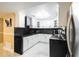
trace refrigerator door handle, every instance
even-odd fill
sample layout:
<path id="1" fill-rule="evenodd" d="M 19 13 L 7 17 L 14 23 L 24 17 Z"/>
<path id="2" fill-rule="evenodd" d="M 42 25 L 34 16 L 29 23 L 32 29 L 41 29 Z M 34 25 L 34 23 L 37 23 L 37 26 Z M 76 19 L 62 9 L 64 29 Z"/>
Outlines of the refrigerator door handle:
<path id="1" fill-rule="evenodd" d="M 74 22 L 73 15 L 70 15 L 68 20 L 67 27 L 66 38 L 67 36 L 67 42 L 69 53 L 70 56 L 73 56 L 73 52 L 75 40 L 75 27 Z"/>

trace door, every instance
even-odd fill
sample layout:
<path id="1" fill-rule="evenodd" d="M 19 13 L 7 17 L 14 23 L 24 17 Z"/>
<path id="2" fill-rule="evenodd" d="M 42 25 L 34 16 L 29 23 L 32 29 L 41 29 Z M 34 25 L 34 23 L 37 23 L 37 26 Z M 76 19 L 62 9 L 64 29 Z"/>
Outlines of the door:
<path id="1" fill-rule="evenodd" d="M 3 37 L 3 20 L 4 19 L 0 18 L 0 49 L 2 47 Z"/>
<path id="2" fill-rule="evenodd" d="M 74 49 L 75 37 L 75 27 L 74 22 L 73 15 L 70 15 L 69 20 L 68 18 L 67 29 L 67 36 L 66 34 L 67 38 L 67 42 L 69 53 L 70 56 L 73 56 L 74 52 L 73 54 Z"/>
<path id="3" fill-rule="evenodd" d="M 3 47 L 4 45 L 3 49 L 4 49 L 13 53 L 14 53 L 14 23 L 15 17 L 15 13 L 4 13 L 2 14 L 1 14 L 4 21 L 3 22 L 4 26 L 3 24 Z"/>

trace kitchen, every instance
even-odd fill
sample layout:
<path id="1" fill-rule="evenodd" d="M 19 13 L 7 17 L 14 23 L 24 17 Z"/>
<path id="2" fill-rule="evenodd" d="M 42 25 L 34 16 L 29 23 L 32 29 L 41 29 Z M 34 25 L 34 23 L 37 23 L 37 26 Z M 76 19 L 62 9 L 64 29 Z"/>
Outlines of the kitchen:
<path id="1" fill-rule="evenodd" d="M 4 33 L 3 39 L 6 39 L 2 42 L 4 42 L 3 47 L 4 45 L 4 49 L 10 51 L 8 52 L 12 52 L 15 56 L 17 55 L 14 53 L 20 54 L 17 57 L 19 56 L 22 57 L 22 56 L 27 57 L 58 57 L 62 56 L 60 57 L 72 56 L 72 54 L 71 49 L 68 53 L 68 47 L 71 47 L 66 45 L 70 43 L 67 43 L 66 38 L 67 38 L 66 35 L 66 29 L 67 21 L 69 16 L 68 16 L 70 12 L 68 13 L 71 3 L 72 2 L 67 3 L 67 2 L 60 3 L 50 2 L 51 3 L 43 2 L 36 2 L 38 3 L 32 2 L 28 2 L 30 3 L 24 2 L 26 3 L 0 3 L 1 4 L 0 6 L 2 6 L 5 8 L 1 8 L 0 12 L 6 12 L 10 13 L 15 12 L 12 16 L 10 16 L 11 14 L 8 16 L 7 16 L 8 14 L 4 14 L 3 16 L 4 20 L 5 21 L 3 21 L 6 27 L 7 28 L 3 28 L 5 29 L 6 33 L 4 31 L 3 35 Z M 7 36 L 7 32 L 9 36 Z M 10 33 L 8 32 L 13 31 Z M 6 16 L 8 17 L 6 19 Z M 7 31 L 6 29 L 7 29 L 9 30 Z M 71 54 L 69 53 L 70 51 L 71 53 Z M 65 7 L 66 5 L 66 9 Z M 4 15 L 5 15 L 5 18 L 4 16 Z M 10 29 L 11 27 L 11 31 Z M 71 17 L 70 18 L 71 20 Z M 13 36 L 10 36 L 11 35 Z"/>
<path id="2" fill-rule="evenodd" d="M 15 27 L 14 31 L 15 29 L 15 35 L 14 33 L 15 37 L 15 41 L 14 45 L 15 43 L 14 48 L 15 46 L 14 51 L 22 55 L 24 53 L 26 52 L 24 51 L 27 51 L 37 45 L 41 43 L 42 44 L 46 44 L 48 48 L 47 49 L 47 54 L 48 52 L 47 56 L 52 56 L 51 52 L 50 51 L 50 43 L 51 39 L 57 39 L 57 41 L 60 40 L 61 41 L 66 39 L 65 36 L 65 27 L 61 28 L 59 27 L 59 23 L 58 18 L 59 20 L 58 16 L 59 18 L 59 5 L 56 3 L 48 3 L 44 4 L 33 7 L 30 9 L 29 10 L 27 14 L 28 15 L 24 17 L 25 19 L 23 24 L 20 24 L 24 26 L 25 27 Z M 59 51 L 55 52 L 56 54 L 57 52 L 56 57 L 57 55 L 57 54 L 59 55 L 62 56 L 62 55 L 65 56 L 65 53 L 61 53 L 58 54 L 58 52 Z M 63 52 L 61 50 L 63 50 L 65 48 L 65 50 L 67 50 L 66 47 L 62 48 L 60 51 Z M 61 44 L 60 45 L 60 46 L 65 45 L 67 45 L 63 43 Z M 63 34 L 62 36 L 61 32 L 62 30 Z M 22 20 L 21 19 L 22 22 L 21 23 L 24 21 Z M 39 54 L 38 56 L 40 56 Z M 24 12 L 23 13 L 24 15 Z"/>

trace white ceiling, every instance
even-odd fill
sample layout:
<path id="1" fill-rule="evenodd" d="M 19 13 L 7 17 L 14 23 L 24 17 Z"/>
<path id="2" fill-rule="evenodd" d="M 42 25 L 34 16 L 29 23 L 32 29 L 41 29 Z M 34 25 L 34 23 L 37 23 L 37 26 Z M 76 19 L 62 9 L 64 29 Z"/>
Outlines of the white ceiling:
<path id="1" fill-rule="evenodd" d="M 53 18 L 57 18 L 58 17 L 58 4 L 57 3 L 53 3 L 53 2 L 52 3 L 46 3 L 34 7 L 36 7 L 30 8 L 28 12 L 29 15 L 31 15 L 37 18 L 37 19 L 53 19 Z M 36 17 L 36 15 L 39 12 L 40 17 L 42 15 L 42 16 L 48 13 L 50 16 L 48 18 L 45 17 L 46 18 Z M 45 11 L 45 12 L 42 12 L 42 11 Z M 42 12 L 42 14 L 40 14 Z M 47 13 L 45 13 L 46 11 Z M 45 13 L 45 14 L 44 14 Z"/>
<path id="2" fill-rule="evenodd" d="M 44 4 L 46 2 L 0 2 L 0 12 L 15 12 L 21 10 L 29 10 L 29 8 L 35 7 L 37 5 Z"/>
<path id="3" fill-rule="evenodd" d="M 47 11 L 51 16 L 48 18 L 55 18 L 57 15 L 57 11 L 58 13 L 57 8 L 57 3 L 53 2 L 0 2 L 0 12 L 16 12 L 24 10 L 26 13 L 26 14 L 35 16 L 33 14 L 37 12 L 37 11 L 41 11 L 41 9 L 43 9 Z"/>

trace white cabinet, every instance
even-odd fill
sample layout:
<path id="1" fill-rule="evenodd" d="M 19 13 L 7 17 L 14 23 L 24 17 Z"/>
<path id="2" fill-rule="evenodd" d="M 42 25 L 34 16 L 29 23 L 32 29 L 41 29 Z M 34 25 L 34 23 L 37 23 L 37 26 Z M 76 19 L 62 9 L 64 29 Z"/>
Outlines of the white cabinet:
<path id="1" fill-rule="evenodd" d="M 45 35 L 46 34 L 41 34 L 41 41 L 43 42 L 47 42 L 47 40 L 45 39 L 47 39 Z"/>
<path id="2" fill-rule="evenodd" d="M 28 36 L 30 37 L 29 42 L 29 48 L 36 44 L 38 41 L 36 37 L 36 35 L 31 35 L 33 36 Z"/>
<path id="3" fill-rule="evenodd" d="M 43 42 L 48 42 L 49 44 L 49 39 L 51 36 L 51 34 L 37 34 L 33 35 L 26 37 L 23 38 L 23 52 L 34 45 L 38 42 L 40 41 Z"/>
<path id="4" fill-rule="evenodd" d="M 37 33 L 36 35 L 32 35 L 29 40 L 29 47 L 33 46 L 34 45 L 39 41 L 39 36 L 38 38 L 39 35 Z"/>
<path id="5" fill-rule="evenodd" d="M 37 42 L 40 40 L 40 35 L 39 34 L 35 34 L 34 36 L 33 34 L 33 39 L 36 43 Z"/>
<path id="6" fill-rule="evenodd" d="M 28 49 L 29 45 L 29 37 L 24 37 L 23 40 L 23 52 Z"/>
<path id="7" fill-rule="evenodd" d="M 38 34 L 34 35 L 33 35 L 26 37 L 23 38 L 23 52 L 34 45 L 39 41 L 38 36 Z"/>
<path id="8" fill-rule="evenodd" d="M 29 48 L 32 47 L 35 43 L 35 41 L 33 40 L 29 40 Z"/>
<path id="9" fill-rule="evenodd" d="M 32 46 L 34 43 L 32 36 L 27 36 L 29 37 L 24 37 L 23 40 L 23 52 Z"/>
<path id="10" fill-rule="evenodd" d="M 45 42 L 48 42 L 49 44 L 49 40 L 52 35 L 53 34 L 45 34 L 44 38 L 45 36 Z"/>
<path id="11" fill-rule="evenodd" d="M 49 38 L 53 35 L 49 34 L 40 34 L 40 41 L 45 42 L 49 42 Z"/>
<path id="12" fill-rule="evenodd" d="M 29 48 L 34 44 L 33 41 L 33 37 L 31 36 L 29 36 L 29 43 L 28 41 Z"/>
<path id="13" fill-rule="evenodd" d="M 43 41 L 44 39 L 44 38 L 43 34 L 39 34 L 39 41 Z"/>

